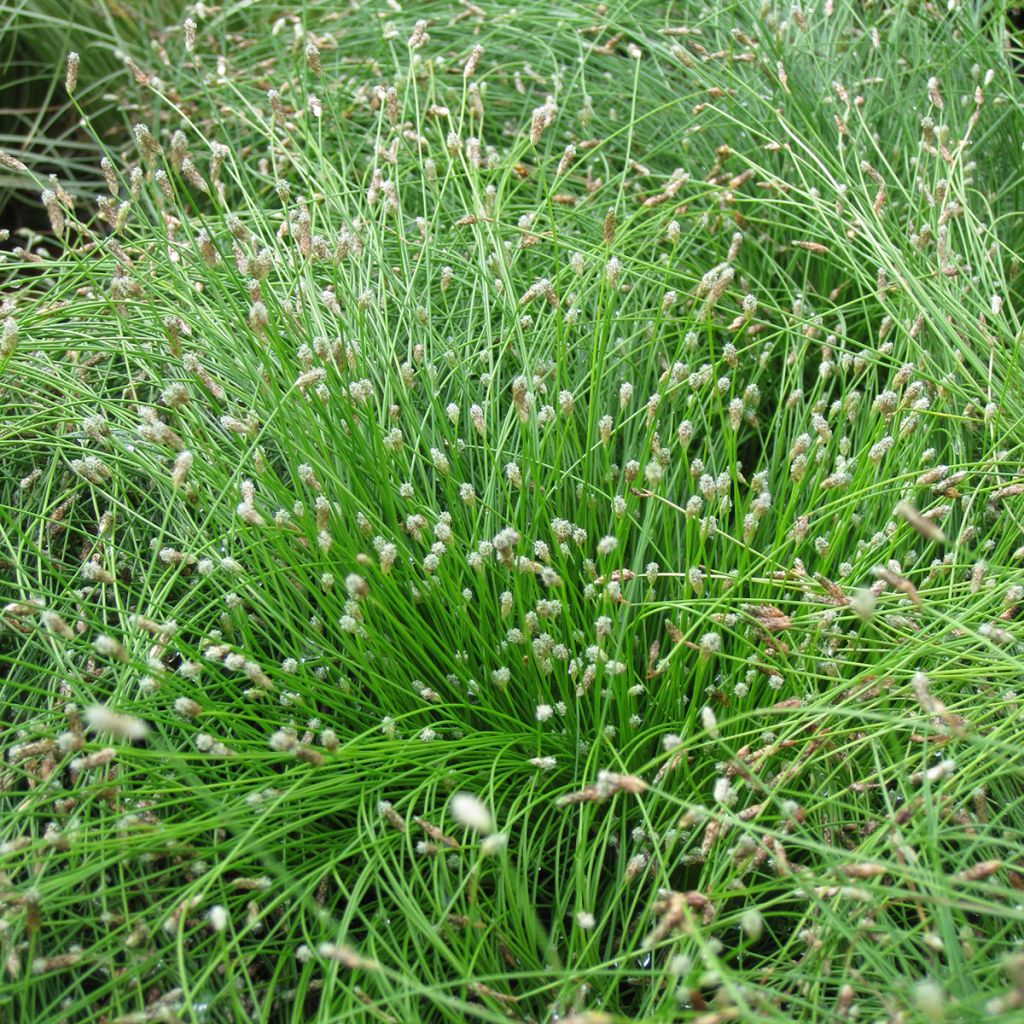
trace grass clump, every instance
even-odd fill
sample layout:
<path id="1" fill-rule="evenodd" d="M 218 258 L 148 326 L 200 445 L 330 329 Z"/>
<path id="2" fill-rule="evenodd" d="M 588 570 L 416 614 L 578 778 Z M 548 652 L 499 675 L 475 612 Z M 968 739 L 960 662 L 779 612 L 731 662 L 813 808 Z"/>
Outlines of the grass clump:
<path id="1" fill-rule="evenodd" d="M 1024 1002 L 1020 679 L 1024 492 L 1020 302 L 1022 93 L 1004 42 L 1002 5 L 771 5 L 528 3 L 496 4 L 197 8 L 133 58 L 123 95 L 133 132 L 98 139 L 108 191 L 97 200 L 38 179 L 53 235 L 6 258 L 1 319 L 4 771 L 0 777 L 0 1008 L 13 1019 L 40 1021 L 453 1021 L 1014 1020 Z M 8 154 L 4 167 L 31 180 L 33 171 Z"/>

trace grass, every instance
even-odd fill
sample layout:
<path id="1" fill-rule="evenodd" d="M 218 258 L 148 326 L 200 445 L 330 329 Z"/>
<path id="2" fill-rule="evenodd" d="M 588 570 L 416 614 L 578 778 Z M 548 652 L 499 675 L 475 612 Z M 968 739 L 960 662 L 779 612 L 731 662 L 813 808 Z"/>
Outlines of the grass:
<path id="1" fill-rule="evenodd" d="M 1014 1021 L 1024 1003 L 1021 740 L 1024 378 L 1020 305 L 1022 94 L 1000 4 L 724 4 L 716 10 L 625 0 L 594 6 L 521 4 L 224 5 L 196 15 L 196 39 L 154 17 L 117 88 L 132 132 L 92 134 L 112 187 L 105 198 L 60 196 L 22 153 L 6 157 L 5 172 L 44 195 L 53 228 L 0 261 L 0 550 L 3 767 L 0 776 L 0 1017 L 29 1021 L 576 1021 Z M 90 87 L 85 59 L 73 103 Z"/>
<path id="2" fill-rule="evenodd" d="M 103 186 L 94 141 L 81 129 L 79 112 L 69 103 L 63 89 L 65 77 L 64 60 L 69 50 L 77 50 L 89 72 L 77 97 L 94 133 L 105 135 L 117 131 L 122 119 L 111 88 L 117 88 L 124 66 L 120 55 L 129 50 L 141 52 L 147 39 L 146 25 L 162 25 L 175 17 L 171 5 L 160 0 L 132 4 L 132 9 L 98 0 L 77 0 L 69 21 L 68 5 L 48 0 L 3 0 L 0 4 L 0 149 L 31 163 L 37 178 L 56 173 L 74 191 L 90 193 Z M 26 229 L 29 236 L 47 222 L 31 180 L 7 166 L 0 166 L 0 204 L 6 230 Z"/>

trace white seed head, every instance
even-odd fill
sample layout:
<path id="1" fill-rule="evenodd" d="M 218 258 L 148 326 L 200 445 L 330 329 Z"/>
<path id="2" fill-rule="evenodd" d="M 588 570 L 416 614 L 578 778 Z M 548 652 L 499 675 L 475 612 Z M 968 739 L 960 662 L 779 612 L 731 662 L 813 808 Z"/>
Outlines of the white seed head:
<path id="1" fill-rule="evenodd" d="M 494 832 L 494 823 L 491 813 L 483 802 L 476 796 L 466 792 L 458 792 L 452 796 L 449 805 L 449 811 L 453 819 L 462 826 L 473 831 L 488 835 Z"/>
<path id="2" fill-rule="evenodd" d="M 83 716 L 89 729 L 96 732 L 108 733 L 124 740 L 133 741 L 143 740 L 147 736 L 149 729 L 148 725 L 142 720 L 133 716 L 115 712 L 103 705 L 94 705 L 85 709 Z"/>
<path id="3" fill-rule="evenodd" d="M 706 705 L 701 712 L 701 719 L 702 725 L 706 732 L 713 738 L 718 738 L 719 734 L 719 727 L 713 709 Z"/>

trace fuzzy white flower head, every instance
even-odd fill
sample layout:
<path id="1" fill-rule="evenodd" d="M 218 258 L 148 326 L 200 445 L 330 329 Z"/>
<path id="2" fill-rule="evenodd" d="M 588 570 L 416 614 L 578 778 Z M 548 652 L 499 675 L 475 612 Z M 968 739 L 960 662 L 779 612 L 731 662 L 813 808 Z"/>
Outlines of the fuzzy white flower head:
<path id="1" fill-rule="evenodd" d="M 93 705 L 85 709 L 84 715 L 87 725 L 92 731 L 111 734 L 126 741 L 136 741 L 144 739 L 148 733 L 149 729 L 147 724 L 136 717 L 115 712 L 103 705 Z"/>
<path id="2" fill-rule="evenodd" d="M 745 934 L 752 942 L 756 942 L 761 936 L 764 926 L 763 918 L 760 912 L 755 908 L 748 908 L 742 915 L 740 921 L 741 928 Z"/>
<path id="3" fill-rule="evenodd" d="M 504 833 L 495 833 L 485 837 L 481 844 L 481 854 L 485 856 L 492 856 L 501 853 L 507 846 L 508 839 Z"/>
<path id="4" fill-rule="evenodd" d="M 722 639 L 720 634 L 714 632 L 704 633 L 700 639 L 700 646 L 702 654 L 706 656 L 718 653 L 721 649 L 722 643 Z"/>
<path id="5" fill-rule="evenodd" d="M 464 792 L 460 792 L 453 795 L 449 805 L 449 810 L 452 817 L 456 822 L 464 827 L 480 833 L 491 834 L 494 830 L 494 822 L 490 812 L 482 801 L 474 795 Z"/>
<path id="6" fill-rule="evenodd" d="M 701 720 L 704 728 L 712 738 L 717 738 L 719 734 L 719 730 L 717 720 L 713 710 L 709 706 L 705 706 L 701 712 Z"/>
<path id="7" fill-rule="evenodd" d="M 728 778 L 723 776 L 716 779 L 714 787 L 714 798 L 716 802 L 727 806 L 731 806 L 736 803 L 737 796 Z"/>

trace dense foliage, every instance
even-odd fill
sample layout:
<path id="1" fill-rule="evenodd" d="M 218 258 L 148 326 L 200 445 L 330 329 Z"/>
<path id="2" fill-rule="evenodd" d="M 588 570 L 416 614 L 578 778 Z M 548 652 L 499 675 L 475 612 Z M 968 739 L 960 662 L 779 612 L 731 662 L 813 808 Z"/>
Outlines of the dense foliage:
<path id="1" fill-rule="evenodd" d="M 129 54 L 115 88 L 129 128 L 91 132 L 96 166 L 80 188 L 8 145 L 2 171 L 39 192 L 51 232 L 10 239 L 0 267 L 0 702 L 0 1018 L 38 1022 L 405 1021 L 1014 1020 L 1024 1004 L 1024 801 L 1020 696 L 1024 659 L 1024 364 L 1021 319 L 1024 100 L 999 3 L 659 3 L 322 3 L 194 6 Z M 90 61 L 71 58 L 65 85 L 88 133 L 90 114 Z"/>

